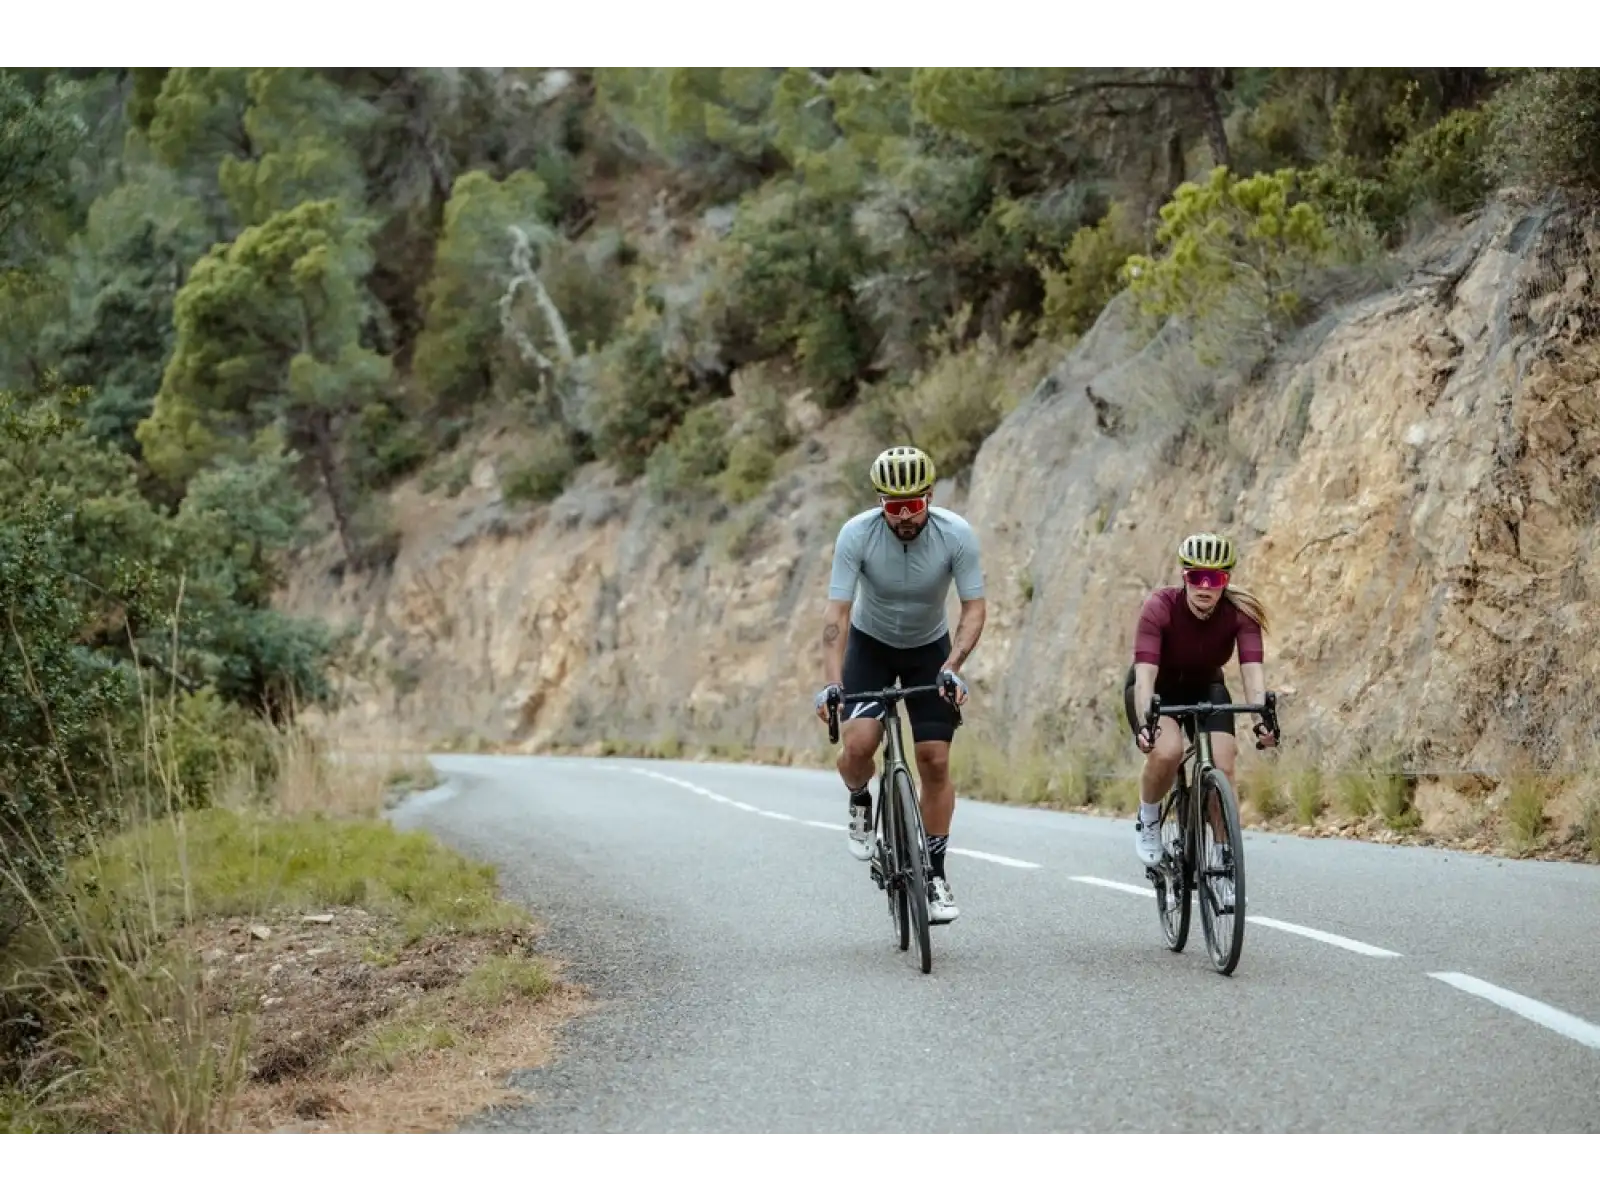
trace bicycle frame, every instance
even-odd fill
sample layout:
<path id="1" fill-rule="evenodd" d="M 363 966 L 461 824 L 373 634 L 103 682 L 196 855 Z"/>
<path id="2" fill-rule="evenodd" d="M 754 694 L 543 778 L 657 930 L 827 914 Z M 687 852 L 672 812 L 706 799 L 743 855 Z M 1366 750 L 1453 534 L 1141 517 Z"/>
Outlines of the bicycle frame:
<path id="1" fill-rule="evenodd" d="M 874 813 L 874 832 L 881 832 L 886 806 L 884 797 L 888 790 L 884 785 L 890 781 L 896 768 L 905 770 L 909 778 L 911 771 L 910 761 L 904 753 L 902 726 L 899 709 L 899 702 L 914 695 L 940 692 L 939 684 L 910 687 L 897 687 L 843 695 L 837 705 L 829 706 L 829 742 L 837 743 L 839 736 L 838 706 L 847 704 L 865 702 L 877 702 L 883 711 L 873 719 L 878 720 L 884 732 L 882 751 L 883 759 L 879 779 L 879 801 Z M 962 723 L 961 713 L 955 705 L 951 705 L 957 727 Z M 920 806 L 918 806 L 917 819 L 920 825 Z M 914 839 L 920 843 L 925 837 L 919 836 Z"/>
<path id="2" fill-rule="evenodd" d="M 939 684 L 847 694 L 828 704 L 829 742 L 839 742 L 838 708 L 841 704 L 874 701 L 880 704 L 882 712 L 876 717 L 884 730 L 883 759 L 873 826 L 880 850 L 872 857 L 871 873 L 880 890 L 886 891 L 901 950 L 908 949 L 914 925 L 917 937 L 921 969 L 924 974 L 931 972 L 927 885 L 931 870 L 919 798 L 904 747 L 898 702 L 911 696 L 941 691 Z M 906 789 L 905 802 L 894 782 L 897 773 L 903 773 Z M 956 726 L 962 724 L 959 708 L 951 703 Z"/>
<path id="3" fill-rule="evenodd" d="M 1159 824 L 1165 826 L 1176 804 L 1178 844 L 1169 850 L 1164 843 L 1161 863 L 1146 868 L 1146 875 L 1155 886 L 1159 912 L 1170 949 L 1181 951 L 1188 937 L 1191 893 L 1199 893 L 1207 943 L 1214 965 L 1222 974 L 1232 974 L 1241 952 L 1245 905 L 1243 852 L 1236 797 L 1226 776 L 1216 764 L 1205 718 L 1214 713 L 1244 713 L 1258 715 L 1275 740 L 1279 737 L 1275 694 L 1268 692 L 1262 705 L 1213 704 L 1208 702 L 1162 708 L 1159 695 L 1152 697 L 1144 728 L 1154 742 L 1162 715 L 1173 718 L 1187 742 L 1172 786 L 1161 805 Z M 1218 845 L 1228 847 L 1229 854 L 1218 868 L 1202 852 L 1203 827 L 1209 820 Z M 1220 802 L 1214 820 L 1203 812 L 1203 783 L 1212 774 Z M 1217 922 L 1224 917 L 1235 917 L 1226 945 L 1217 930 Z M 1220 901 L 1214 878 L 1228 876 L 1232 890 Z"/>

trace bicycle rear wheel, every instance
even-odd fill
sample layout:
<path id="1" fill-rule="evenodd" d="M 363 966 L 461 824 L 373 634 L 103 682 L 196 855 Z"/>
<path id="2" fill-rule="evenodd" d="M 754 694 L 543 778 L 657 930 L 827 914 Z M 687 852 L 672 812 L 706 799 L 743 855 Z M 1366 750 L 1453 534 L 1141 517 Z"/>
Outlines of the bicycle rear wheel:
<path id="1" fill-rule="evenodd" d="M 1179 953 L 1184 949 L 1190 929 L 1192 891 L 1189 885 L 1193 850 L 1187 819 L 1187 796 L 1180 777 L 1169 796 L 1160 820 L 1160 833 L 1164 851 L 1163 861 L 1153 872 L 1158 913 L 1169 949 Z"/>
<path id="2" fill-rule="evenodd" d="M 1223 975 L 1231 975 L 1240 960 L 1245 924 L 1245 880 L 1243 846 L 1236 798 L 1225 774 L 1214 768 L 1205 771 L 1199 792 L 1201 803 L 1198 831 L 1199 852 L 1194 870 L 1204 932 L 1213 967 Z M 1226 840 L 1218 842 L 1213 826 L 1221 824 Z"/>
<path id="3" fill-rule="evenodd" d="M 921 973 L 931 973 L 931 948 L 926 845 L 917 794 L 908 771 L 897 766 L 894 777 L 896 804 L 901 814 L 900 827 L 904 834 L 901 846 L 901 860 L 905 867 L 905 884 L 903 892 L 908 902 L 911 929 L 915 932 Z"/>

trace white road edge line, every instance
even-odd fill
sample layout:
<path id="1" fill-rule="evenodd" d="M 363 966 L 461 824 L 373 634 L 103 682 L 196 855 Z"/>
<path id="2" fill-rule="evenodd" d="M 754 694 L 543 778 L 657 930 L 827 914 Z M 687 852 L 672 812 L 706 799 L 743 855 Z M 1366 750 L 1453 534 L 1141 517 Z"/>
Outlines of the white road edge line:
<path id="1" fill-rule="evenodd" d="M 688 781 L 646 768 L 635 767 L 626 769 L 638 774 L 672 784 L 710 799 L 767 818 L 835 831 L 845 831 L 847 826 L 812 820 L 804 820 L 788 814 L 764 810 L 750 804 L 727 797 Z M 1021 869 L 1042 869 L 1040 864 L 982 851 L 951 847 L 947 852 Z"/>
<path id="2" fill-rule="evenodd" d="M 1252 923 L 1317 940 L 1349 950 L 1356 953 L 1378 958 L 1392 958 L 1403 957 L 1400 953 L 1334 934 L 1268 917 L 1247 914 L 1246 921 Z"/>
<path id="3" fill-rule="evenodd" d="M 1600 1027 L 1552 1006 L 1459 972 L 1428 972 L 1429 977 L 1489 1001 L 1557 1033 L 1561 1034 L 1593 1049 L 1600 1050 Z"/>

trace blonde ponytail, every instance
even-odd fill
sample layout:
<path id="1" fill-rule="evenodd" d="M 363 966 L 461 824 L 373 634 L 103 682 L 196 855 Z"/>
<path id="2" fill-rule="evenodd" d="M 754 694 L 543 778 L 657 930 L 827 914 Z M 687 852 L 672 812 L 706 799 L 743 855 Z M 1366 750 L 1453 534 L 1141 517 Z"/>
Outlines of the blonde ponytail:
<path id="1" fill-rule="evenodd" d="M 1256 623 L 1265 634 L 1269 629 L 1267 617 L 1263 602 L 1251 593 L 1230 585 L 1224 589 L 1224 597 L 1232 602 L 1237 609 Z"/>

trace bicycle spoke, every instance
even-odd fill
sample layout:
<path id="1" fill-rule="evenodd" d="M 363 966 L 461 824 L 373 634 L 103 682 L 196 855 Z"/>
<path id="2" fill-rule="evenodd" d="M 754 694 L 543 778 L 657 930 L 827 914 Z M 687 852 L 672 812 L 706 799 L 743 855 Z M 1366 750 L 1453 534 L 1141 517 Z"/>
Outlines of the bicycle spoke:
<path id="1" fill-rule="evenodd" d="M 1242 950 L 1245 901 L 1243 847 L 1235 797 L 1226 777 L 1218 770 L 1207 770 L 1203 778 L 1200 826 L 1200 853 L 1196 873 L 1203 927 L 1213 966 L 1222 974 L 1231 974 L 1236 967 Z"/>
<path id="2" fill-rule="evenodd" d="M 1185 882 L 1187 860 L 1184 848 L 1184 822 L 1187 806 L 1181 802 L 1182 792 L 1176 788 L 1164 803 L 1159 827 L 1164 851 L 1162 862 L 1153 872 L 1159 916 L 1169 949 L 1180 953 L 1186 945 L 1191 917 L 1191 893 Z"/>

